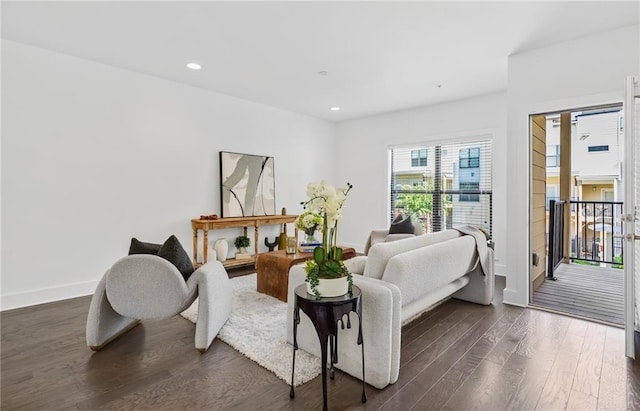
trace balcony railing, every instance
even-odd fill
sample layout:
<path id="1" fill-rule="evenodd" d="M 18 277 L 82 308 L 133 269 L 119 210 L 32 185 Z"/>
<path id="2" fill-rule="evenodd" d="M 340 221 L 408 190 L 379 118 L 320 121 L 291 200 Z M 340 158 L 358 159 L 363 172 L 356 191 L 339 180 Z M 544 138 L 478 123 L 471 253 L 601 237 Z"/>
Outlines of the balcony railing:
<path id="1" fill-rule="evenodd" d="M 623 202 L 577 201 L 573 200 L 569 202 L 570 216 L 569 222 L 565 220 L 564 215 L 565 202 L 552 199 L 549 202 L 548 250 L 547 277 L 553 279 L 553 272 L 561 261 L 565 258 L 596 263 L 607 263 L 622 266 L 623 262 L 622 223 L 621 218 Z M 567 223 L 570 228 L 570 245 L 569 256 L 564 255 L 564 227 Z"/>
<path id="2" fill-rule="evenodd" d="M 570 201 L 571 219 L 571 238 L 570 259 L 598 262 L 623 265 L 622 223 L 621 218 L 623 202 L 585 201 Z"/>

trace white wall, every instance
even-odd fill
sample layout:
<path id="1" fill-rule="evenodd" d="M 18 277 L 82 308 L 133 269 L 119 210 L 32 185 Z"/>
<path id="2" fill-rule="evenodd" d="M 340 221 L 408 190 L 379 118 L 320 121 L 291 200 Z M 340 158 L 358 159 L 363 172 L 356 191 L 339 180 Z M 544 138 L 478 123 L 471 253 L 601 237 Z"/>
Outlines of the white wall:
<path id="1" fill-rule="evenodd" d="M 301 115 L 9 41 L 2 40 L 2 309 L 11 308 L 93 293 L 95 286 L 107 268 L 126 253 L 132 235 L 144 241 L 163 242 L 170 234 L 176 234 L 190 255 L 192 234 L 190 220 L 203 214 L 220 213 L 218 151 L 231 151 L 275 156 L 277 210 L 285 206 L 291 214 L 299 212 L 308 182 L 322 178 L 333 180 L 334 170 L 329 165 L 335 149 L 335 126 L 331 123 Z M 236 229 L 223 233 L 212 232 L 210 237 L 226 236 L 230 241 L 239 233 Z M 261 230 L 261 234 L 278 235 L 279 227 Z"/>
<path id="2" fill-rule="evenodd" d="M 525 53 L 510 56 L 508 66 L 508 96 L 507 189 L 509 204 L 507 211 L 507 281 L 504 297 L 505 302 L 520 305 L 528 304 L 529 284 L 529 143 L 529 114 L 572 109 L 606 103 L 622 102 L 624 95 L 624 81 L 626 76 L 640 73 L 640 51 L 639 34 L 640 26 L 635 25 Z"/>
<path id="3" fill-rule="evenodd" d="M 343 218 L 340 223 L 340 239 L 342 243 L 362 249 L 371 229 L 388 227 L 389 188 L 388 147 L 394 145 L 427 142 L 449 141 L 477 137 L 493 137 L 493 212 L 494 236 L 496 243 L 496 272 L 504 273 L 506 226 L 506 114 L 506 92 L 488 95 L 434 106 L 424 107 L 339 123 L 337 128 L 338 140 L 338 178 L 352 183 L 354 188 L 346 204 Z"/>

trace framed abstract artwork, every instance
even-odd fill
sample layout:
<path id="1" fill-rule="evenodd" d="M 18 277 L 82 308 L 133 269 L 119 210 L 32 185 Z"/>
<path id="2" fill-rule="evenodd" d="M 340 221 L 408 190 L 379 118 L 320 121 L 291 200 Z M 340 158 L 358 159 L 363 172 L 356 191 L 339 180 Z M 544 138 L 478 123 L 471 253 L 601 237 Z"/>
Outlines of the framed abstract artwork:
<path id="1" fill-rule="evenodd" d="M 221 209 L 222 217 L 240 217 L 270 215 L 275 215 L 275 186 L 274 161 L 273 157 L 220 151 L 221 202 Z"/>

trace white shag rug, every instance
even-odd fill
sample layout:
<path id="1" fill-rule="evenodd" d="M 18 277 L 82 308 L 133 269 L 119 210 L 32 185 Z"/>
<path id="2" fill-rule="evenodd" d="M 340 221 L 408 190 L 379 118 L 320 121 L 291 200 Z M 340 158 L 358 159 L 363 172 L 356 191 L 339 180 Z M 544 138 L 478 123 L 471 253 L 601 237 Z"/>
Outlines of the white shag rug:
<path id="1" fill-rule="evenodd" d="M 287 383 L 291 384 L 292 352 L 293 348 L 291 344 L 287 343 L 286 332 L 287 304 L 273 297 L 257 292 L 257 279 L 256 274 L 253 274 L 234 278 L 230 280 L 234 291 L 232 302 L 232 309 L 229 319 L 220 331 L 218 337 L 247 357 L 272 372 Z M 296 355 L 296 363 L 294 381 L 295 387 L 311 380 L 321 373 L 320 359 L 302 350 L 297 350 Z M 198 298 L 192 305 L 180 315 L 188 320 L 195 323 L 197 319 Z"/>

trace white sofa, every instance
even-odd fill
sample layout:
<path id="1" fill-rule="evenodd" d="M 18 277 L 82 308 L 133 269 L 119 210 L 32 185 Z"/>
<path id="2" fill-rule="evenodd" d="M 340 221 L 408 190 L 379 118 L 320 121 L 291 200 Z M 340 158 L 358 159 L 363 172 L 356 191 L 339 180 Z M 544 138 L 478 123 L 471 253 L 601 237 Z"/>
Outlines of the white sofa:
<path id="1" fill-rule="evenodd" d="M 380 389 L 397 381 L 400 367 L 400 341 L 401 325 L 450 296 L 460 299 L 486 305 L 492 303 L 494 286 L 493 251 L 487 246 L 484 234 L 475 228 L 467 226 L 431 234 L 412 237 L 392 242 L 378 243 L 371 247 L 368 256 L 360 256 L 345 262 L 355 274 L 353 283 L 362 289 L 362 315 L 365 352 L 365 378 L 367 383 Z M 362 378 L 360 348 L 356 344 L 358 325 L 357 315 L 351 313 L 352 328 L 338 331 L 338 362 L 335 366 L 357 378 Z M 298 347 L 320 357 L 320 351 L 318 338 L 312 324 L 306 315 L 301 315 L 297 339 Z M 289 276 L 287 333 L 289 341 L 292 342 L 294 288 L 304 282 L 306 276 L 302 264 L 291 268 Z"/>

